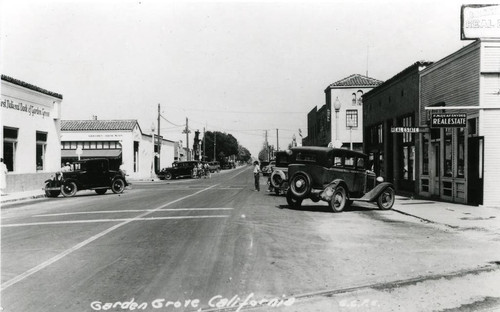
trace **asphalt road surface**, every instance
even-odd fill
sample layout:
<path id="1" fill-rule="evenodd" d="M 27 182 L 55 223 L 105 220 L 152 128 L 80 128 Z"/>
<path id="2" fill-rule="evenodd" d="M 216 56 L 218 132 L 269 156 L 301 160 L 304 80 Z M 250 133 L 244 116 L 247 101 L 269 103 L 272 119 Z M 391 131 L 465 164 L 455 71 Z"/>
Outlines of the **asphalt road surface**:
<path id="1" fill-rule="evenodd" d="M 251 309 L 266 311 L 493 311 L 500 308 L 499 262 L 500 236 L 477 233 L 473 235 L 427 224 L 393 211 L 382 211 L 371 205 L 355 206 L 342 213 L 331 213 L 326 203 L 303 202 L 304 208 L 294 210 L 289 208 L 284 197 L 266 193 L 265 177 L 262 181 L 261 192 L 254 192 L 251 167 L 243 167 L 212 175 L 211 179 L 184 179 L 169 181 L 136 183 L 119 196 L 108 191 L 104 196 L 85 190 L 70 198 L 42 199 L 2 206 L 1 249 L 1 308 L 7 312 L 112 311 L 237 311 Z"/>

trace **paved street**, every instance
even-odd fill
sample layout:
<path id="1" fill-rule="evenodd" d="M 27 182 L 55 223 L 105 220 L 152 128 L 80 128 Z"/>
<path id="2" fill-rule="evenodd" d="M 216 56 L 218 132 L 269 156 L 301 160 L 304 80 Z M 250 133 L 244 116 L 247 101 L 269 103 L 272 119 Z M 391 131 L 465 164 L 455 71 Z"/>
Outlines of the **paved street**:
<path id="1" fill-rule="evenodd" d="M 357 205 L 342 213 L 332 214 L 325 203 L 304 202 L 302 209 L 290 210 L 283 196 L 266 193 L 265 177 L 261 179 L 261 192 L 254 192 L 251 167 L 242 167 L 213 175 L 211 179 L 162 181 L 137 183 L 118 196 L 109 191 L 104 196 L 85 191 L 72 198 L 41 199 L 7 204 L 2 207 L 1 274 L 1 305 L 4 311 L 12 312 L 25 311 L 123 311 L 136 310 L 153 311 L 242 310 L 252 307 L 264 311 L 483 311 L 499 309 L 500 263 L 500 234 L 485 231 L 465 230 L 429 223 L 393 210 L 381 211 L 370 205 Z M 406 203 L 396 202 L 395 209 Z"/>

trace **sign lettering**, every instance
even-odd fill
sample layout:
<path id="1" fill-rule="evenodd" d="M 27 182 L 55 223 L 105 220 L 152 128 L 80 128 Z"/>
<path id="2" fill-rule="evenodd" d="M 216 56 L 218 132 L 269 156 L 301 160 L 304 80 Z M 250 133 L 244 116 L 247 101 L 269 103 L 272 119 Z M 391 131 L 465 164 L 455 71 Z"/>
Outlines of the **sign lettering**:
<path id="1" fill-rule="evenodd" d="M 2 99 L 0 103 L 0 107 L 3 108 L 8 109 L 15 110 L 26 113 L 30 116 L 36 116 L 34 115 L 42 116 L 42 118 L 48 117 L 50 116 L 50 112 L 45 110 L 45 108 L 41 108 L 37 106 L 31 105 L 26 104 L 26 105 L 21 102 L 17 102 L 17 103 L 11 100 L 6 99 Z"/>
<path id="2" fill-rule="evenodd" d="M 431 114 L 431 128 L 462 128 L 466 127 L 467 121 L 467 114 L 463 113 L 448 113 L 444 114 L 440 113 L 438 114 Z"/>

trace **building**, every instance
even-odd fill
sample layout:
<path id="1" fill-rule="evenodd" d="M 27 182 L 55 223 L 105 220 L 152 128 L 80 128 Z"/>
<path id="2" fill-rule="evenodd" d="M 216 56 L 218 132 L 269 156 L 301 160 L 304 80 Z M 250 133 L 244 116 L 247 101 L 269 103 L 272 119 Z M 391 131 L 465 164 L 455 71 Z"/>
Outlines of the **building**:
<path id="1" fill-rule="evenodd" d="M 42 188 L 46 179 L 50 178 L 50 175 L 60 169 L 61 150 L 60 145 L 60 123 L 62 95 L 16 79 L 1 74 L 1 116 L 3 144 L 1 149 L 1 153 L 8 170 L 6 178 L 7 183 L 5 193 L 34 190 Z"/>
<path id="2" fill-rule="evenodd" d="M 419 137 L 416 132 L 420 123 L 419 112 L 420 80 L 420 72 L 433 63 L 420 61 L 413 64 L 370 91 L 363 95 L 364 152 L 368 154 L 373 163 L 373 170 L 387 181 L 392 182 L 398 192 L 418 193 L 417 175 L 420 170 L 417 157 L 420 153 Z"/>
<path id="3" fill-rule="evenodd" d="M 303 145 L 316 146 L 325 146 L 332 145 L 362 151 L 363 147 L 363 115 L 362 96 L 373 88 L 381 84 L 382 81 L 358 74 L 354 74 L 331 84 L 324 90 L 325 94 L 325 104 L 319 109 L 315 108 L 308 113 L 308 135 L 303 141 Z"/>
<path id="4" fill-rule="evenodd" d="M 491 40 L 479 39 L 424 69 L 420 76 L 421 91 L 419 112 L 420 116 L 420 127 L 430 127 L 430 133 L 420 134 L 422 147 L 420 156 L 419 193 L 424 196 L 435 197 L 448 201 L 472 204 L 482 204 L 490 206 L 500 206 L 500 193 L 498 189 L 498 179 L 500 175 L 500 126 L 500 40 Z"/>
<path id="5" fill-rule="evenodd" d="M 174 160 L 176 142 L 170 141 L 160 137 L 160 149 L 158 142 L 158 136 L 154 135 L 155 144 L 153 146 L 153 135 L 143 133 L 137 120 L 65 120 L 61 121 L 61 161 L 64 162 L 90 158 L 106 158 L 110 160 L 110 167 L 119 168 L 123 162 L 122 167 L 130 179 L 146 179 L 155 177 L 155 173 L 164 167 L 170 166 Z"/>

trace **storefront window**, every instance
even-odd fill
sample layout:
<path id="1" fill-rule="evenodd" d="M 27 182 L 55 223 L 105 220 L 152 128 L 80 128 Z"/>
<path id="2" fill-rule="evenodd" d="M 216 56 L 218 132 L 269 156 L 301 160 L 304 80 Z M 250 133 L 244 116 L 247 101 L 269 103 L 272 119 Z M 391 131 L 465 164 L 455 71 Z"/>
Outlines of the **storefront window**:
<path id="1" fill-rule="evenodd" d="M 429 136 L 428 134 L 424 134 L 423 136 L 422 157 L 423 160 L 422 165 L 422 174 L 425 175 L 429 175 Z"/>
<path id="2" fill-rule="evenodd" d="M 37 131 L 36 134 L 36 171 L 40 171 L 44 170 L 45 159 L 45 155 L 47 142 L 47 133 L 45 132 L 41 132 Z"/>
<path id="3" fill-rule="evenodd" d="M 18 133 L 18 129 L 14 128 L 4 127 L 3 132 L 4 137 L 3 140 L 3 155 L 4 163 L 6 166 L 8 171 L 15 171 L 15 164 L 17 144 Z"/>
<path id="4" fill-rule="evenodd" d="M 465 133 L 464 128 L 460 128 L 458 129 L 457 142 L 457 177 L 462 178 L 464 177 L 464 162 L 465 154 L 464 156 L 465 137 Z"/>
<path id="5" fill-rule="evenodd" d="M 449 177 L 453 176 L 452 175 L 452 129 L 450 128 L 445 128 L 444 147 L 444 176 Z"/>

